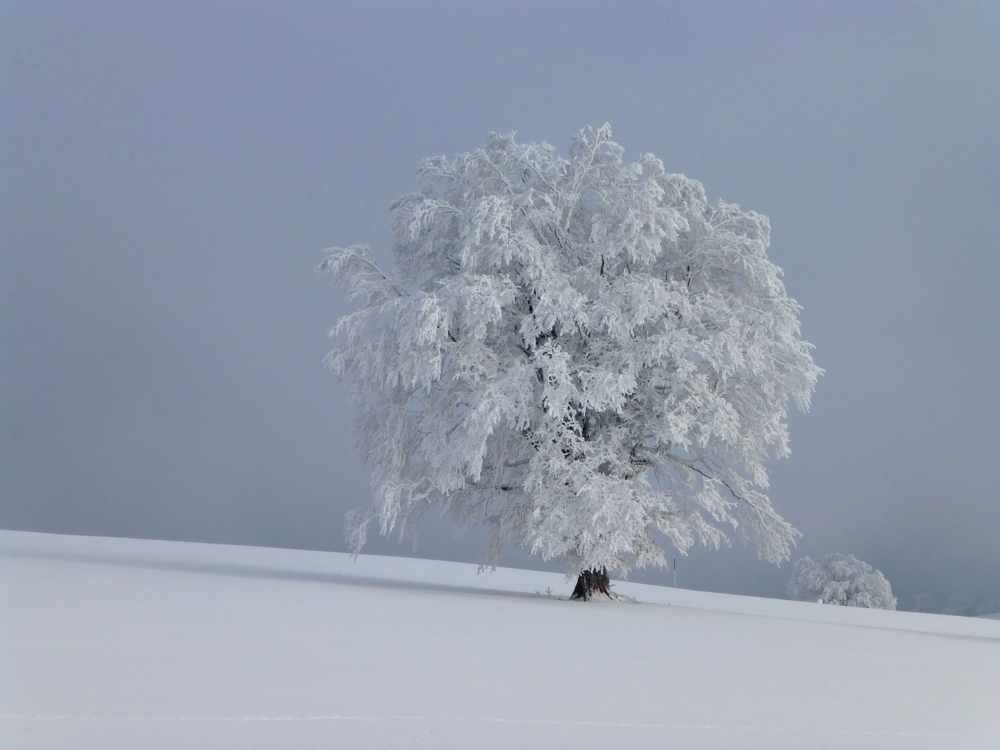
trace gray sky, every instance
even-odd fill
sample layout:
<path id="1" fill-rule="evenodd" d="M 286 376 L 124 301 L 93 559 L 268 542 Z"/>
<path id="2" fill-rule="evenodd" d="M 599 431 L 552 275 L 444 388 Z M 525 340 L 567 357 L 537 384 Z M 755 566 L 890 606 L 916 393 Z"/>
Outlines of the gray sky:
<path id="1" fill-rule="evenodd" d="M 572 132 L 609 121 L 628 158 L 652 151 L 672 170 L 703 181 L 709 194 L 770 216 L 773 258 L 802 309 L 803 330 L 824 369 L 810 413 L 791 418 L 792 457 L 771 464 L 773 504 L 805 534 L 793 556 L 852 552 L 886 573 L 904 609 L 926 591 L 937 605 L 1000 606 L 1000 397 L 997 390 L 1000 361 L 1000 5 L 985 3 L 258 3 L 170 2 L 7 2 L 0 11 L 0 175 L 0 471 L 0 527 L 29 530 L 180 539 L 342 550 L 344 512 L 368 501 L 367 475 L 351 448 L 349 400 L 322 367 L 329 325 L 349 308 L 340 292 L 312 272 L 329 245 L 367 243 L 388 260 L 389 203 L 413 187 L 421 158 L 475 149 L 493 129 L 565 148 Z M 736 549 L 681 558 L 678 580 L 689 587 L 782 596 L 789 573 Z M 416 555 L 476 561 L 481 534 L 455 541 L 444 523 L 429 524 Z M 366 551 L 409 555 L 409 547 L 378 539 Z M 667 573 L 634 574 L 635 581 L 666 582 Z M 507 564 L 535 565 L 512 553 Z"/>

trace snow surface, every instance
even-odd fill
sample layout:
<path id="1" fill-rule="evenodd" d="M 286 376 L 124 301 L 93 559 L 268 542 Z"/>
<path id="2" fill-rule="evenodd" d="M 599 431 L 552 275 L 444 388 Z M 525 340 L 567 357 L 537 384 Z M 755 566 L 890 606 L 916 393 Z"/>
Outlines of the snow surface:
<path id="1" fill-rule="evenodd" d="M 545 593 L 566 594 L 572 587 L 558 574 L 508 569 L 477 573 L 477 566 L 433 561 L 304 551 L 0 531 L 0 744 L 5 748 L 524 748 L 1000 748 L 1000 621 L 861 609 L 725 595 L 617 582 L 616 590 L 642 602 L 570 602 Z"/>

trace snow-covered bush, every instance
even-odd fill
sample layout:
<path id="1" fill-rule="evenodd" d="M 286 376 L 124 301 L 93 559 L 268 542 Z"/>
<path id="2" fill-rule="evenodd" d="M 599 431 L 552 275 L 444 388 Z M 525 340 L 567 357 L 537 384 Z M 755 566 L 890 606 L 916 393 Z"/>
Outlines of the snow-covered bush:
<path id="1" fill-rule="evenodd" d="M 423 188 L 392 205 L 396 275 L 380 270 L 367 246 L 332 248 L 322 265 L 365 307 L 339 320 L 330 334 L 341 339 L 327 360 L 336 376 L 352 375 L 359 450 L 373 470 L 373 504 L 349 518 L 350 545 L 360 550 L 370 521 L 378 520 L 382 533 L 414 528 L 433 506 L 448 511 L 460 526 L 480 521 L 493 531 L 483 562 L 493 563 L 506 542 L 565 564 L 570 574 L 592 571 L 589 580 L 606 580 L 608 572 L 665 562 L 653 530 L 662 531 L 681 552 L 697 541 L 718 546 L 727 539 L 720 525 L 727 524 L 771 561 L 785 560 L 797 531 L 776 513 L 766 495 L 765 455 L 789 453 L 785 417 L 789 397 L 805 410 L 819 372 L 799 334 L 798 309 L 766 254 L 770 229 L 766 217 L 724 202 L 710 206 L 701 183 L 671 173 L 651 154 L 627 165 L 607 126 L 580 131 L 566 160 L 547 144 L 517 143 L 512 135 L 494 134 L 474 153 L 428 159 L 418 171 Z"/>
<path id="2" fill-rule="evenodd" d="M 795 563 L 793 574 L 787 590 L 792 599 L 847 606 L 895 610 L 897 601 L 892 594 L 890 584 L 882 573 L 852 555 L 832 554 L 814 561 L 809 557 L 804 557 Z"/>

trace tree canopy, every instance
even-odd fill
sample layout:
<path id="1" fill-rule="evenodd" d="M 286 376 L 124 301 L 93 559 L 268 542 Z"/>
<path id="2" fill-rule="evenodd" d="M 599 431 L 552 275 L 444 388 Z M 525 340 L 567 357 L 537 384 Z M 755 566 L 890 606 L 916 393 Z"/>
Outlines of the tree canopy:
<path id="1" fill-rule="evenodd" d="M 847 606 L 896 610 L 897 601 L 891 591 L 891 586 L 882 573 L 854 556 L 837 553 L 825 556 L 814 562 L 810 557 L 804 557 L 795 563 L 793 574 L 788 586 L 788 595 L 794 599 Z"/>
<path id="2" fill-rule="evenodd" d="M 789 398 L 805 411 L 819 373 L 800 334 L 797 303 L 786 295 L 778 267 L 768 260 L 768 218 L 725 202 L 710 205 L 700 182 L 669 172 L 650 153 L 628 164 L 608 127 L 581 130 L 565 159 L 546 143 L 518 143 L 513 135 L 491 134 L 475 152 L 426 160 L 418 171 L 421 188 L 392 205 L 395 273 L 381 270 L 367 246 L 332 248 L 322 264 L 363 306 L 338 321 L 330 333 L 339 340 L 326 361 L 338 377 L 352 376 L 358 450 L 372 468 L 373 503 L 348 518 L 350 545 L 360 551 L 370 523 L 377 520 L 382 533 L 414 531 L 427 510 L 441 508 L 461 526 L 484 523 L 492 533 L 483 563 L 495 563 L 505 543 L 565 564 L 568 573 L 609 570 L 624 574 L 633 566 L 663 565 L 662 533 L 682 553 L 693 544 L 728 544 L 727 527 L 771 562 L 786 559 L 797 531 L 774 510 L 767 496 L 766 456 L 789 454 L 786 415 Z"/>

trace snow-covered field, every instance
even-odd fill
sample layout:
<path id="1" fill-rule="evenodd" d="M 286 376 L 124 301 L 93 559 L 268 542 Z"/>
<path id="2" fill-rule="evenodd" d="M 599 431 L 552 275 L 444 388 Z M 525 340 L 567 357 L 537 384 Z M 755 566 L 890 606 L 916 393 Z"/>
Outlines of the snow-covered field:
<path id="1" fill-rule="evenodd" d="M 617 583 L 616 590 L 642 602 L 570 602 L 555 597 L 572 588 L 560 575 L 508 569 L 478 574 L 473 565 L 363 555 L 354 563 L 344 554 L 155 541 L 63 536 L 3 531 L 0 535 L 0 744 L 5 748 L 141 748 L 707 748 L 1000 748 L 1000 620 L 854 609 Z"/>

